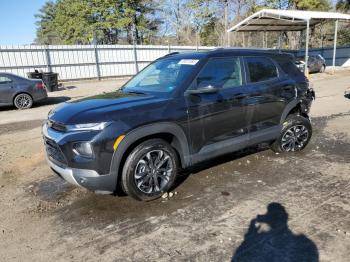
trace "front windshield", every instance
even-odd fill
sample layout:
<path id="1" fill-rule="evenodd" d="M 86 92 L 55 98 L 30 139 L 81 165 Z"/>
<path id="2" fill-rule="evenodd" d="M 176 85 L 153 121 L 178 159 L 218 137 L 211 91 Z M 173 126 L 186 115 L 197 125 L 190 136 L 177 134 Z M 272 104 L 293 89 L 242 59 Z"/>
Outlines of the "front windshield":
<path id="1" fill-rule="evenodd" d="M 123 90 L 127 92 L 170 92 L 179 87 L 192 71 L 194 67 L 198 61 L 197 59 L 171 59 L 170 58 L 156 61 L 147 67 L 138 74 L 132 79 L 124 86 Z"/>

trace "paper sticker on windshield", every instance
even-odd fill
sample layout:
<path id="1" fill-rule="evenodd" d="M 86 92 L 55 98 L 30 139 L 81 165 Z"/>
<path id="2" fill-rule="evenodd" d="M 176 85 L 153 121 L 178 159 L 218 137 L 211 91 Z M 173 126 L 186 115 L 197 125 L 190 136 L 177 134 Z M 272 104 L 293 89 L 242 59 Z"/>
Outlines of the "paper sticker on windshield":
<path id="1" fill-rule="evenodd" d="M 196 63 L 200 60 L 194 59 L 181 59 L 178 63 L 178 64 L 183 65 L 196 65 Z"/>

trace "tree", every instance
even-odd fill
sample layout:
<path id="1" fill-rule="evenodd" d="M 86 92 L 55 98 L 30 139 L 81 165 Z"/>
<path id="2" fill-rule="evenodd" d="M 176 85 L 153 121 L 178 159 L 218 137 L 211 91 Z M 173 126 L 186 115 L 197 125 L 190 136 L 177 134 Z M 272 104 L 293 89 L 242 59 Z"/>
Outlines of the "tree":
<path id="1" fill-rule="evenodd" d="M 338 41 L 340 45 L 349 45 L 350 43 L 350 24 L 340 25 Z M 337 10 L 343 12 L 349 12 L 350 10 L 350 0 L 339 0 L 336 5 Z"/>
<path id="2" fill-rule="evenodd" d="M 161 38 L 166 38 L 169 43 L 172 42 L 175 44 L 193 44 L 193 36 L 195 31 L 189 19 L 192 15 L 192 10 L 188 6 L 188 0 L 160 0 L 158 3 L 160 11 L 160 18 L 163 22 L 162 26 L 163 27 L 159 28 Z"/>
<path id="3" fill-rule="evenodd" d="M 36 22 L 37 27 L 37 35 L 36 42 L 44 44 L 54 44 L 59 43 L 59 40 L 58 35 L 55 29 L 53 22 L 55 18 L 56 9 L 56 5 L 54 2 L 50 1 L 45 3 L 43 7 L 39 10 L 39 14 L 34 15 L 39 21 Z"/>
<path id="4" fill-rule="evenodd" d="M 55 28 L 64 44 L 87 44 L 91 43 L 94 38 L 94 33 L 93 18 L 91 15 L 91 11 L 89 7 L 88 1 L 80 0 L 59 0 L 57 3 L 55 18 L 53 22 Z"/>
<path id="5" fill-rule="evenodd" d="M 96 43 L 111 44 L 116 44 L 121 38 L 125 37 L 129 43 L 133 42 L 134 36 L 137 43 L 141 43 L 146 39 L 151 36 L 153 32 L 157 31 L 160 21 L 153 16 L 155 11 L 153 2 L 148 0 L 57 0 L 59 1 L 46 3 L 37 16 L 38 21 L 37 42 L 40 43 L 53 42 L 47 41 L 53 33 L 55 36 L 55 43 L 68 44 L 90 44 L 94 39 Z"/>
<path id="6" fill-rule="evenodd" d="M 350 0 L 339 0 L 336 4 L 336 8 L 337 10 L 346 12 L 350 11 Z"/>
<path id="7" fill-rule="evenodd" d="M 331 5 L 329 1 L 330 0 L 292 0 L 292 2 L 296 8 L 296 9 L 303 10 L 310 10 L 327 11 L 331 9 Z"/>
<path id="8" fill-rule="evenodd" d="M 193 12 L 191 17 L 190 18 L 194 28 L 196 31 L 196 44 L 199 46 L 200 42 L 198 38 L 199 37 L 202 39 L 207 37 L 207 35 L 203 31 L 205 27 L 214 25 L 211 23 L 215 23 L 215 7 L 211 1 L 207 0 L 192 0 L 188 2 L 188 7 L 192 9 Z"/>

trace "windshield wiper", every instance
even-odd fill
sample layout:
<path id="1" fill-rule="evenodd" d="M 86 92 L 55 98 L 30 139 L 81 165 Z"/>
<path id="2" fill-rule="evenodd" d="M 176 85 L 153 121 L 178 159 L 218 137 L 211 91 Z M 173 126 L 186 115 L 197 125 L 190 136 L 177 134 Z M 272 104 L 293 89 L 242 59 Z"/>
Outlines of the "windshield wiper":
<path id="1" fill-rule="evenodd" d="M 130 90 L 131 91 L 127 90 L 129 91 L 123 90 L 123 92 L 134 94 L 145 94 L 145 93 L 141 91 L 138 91 Z"/>

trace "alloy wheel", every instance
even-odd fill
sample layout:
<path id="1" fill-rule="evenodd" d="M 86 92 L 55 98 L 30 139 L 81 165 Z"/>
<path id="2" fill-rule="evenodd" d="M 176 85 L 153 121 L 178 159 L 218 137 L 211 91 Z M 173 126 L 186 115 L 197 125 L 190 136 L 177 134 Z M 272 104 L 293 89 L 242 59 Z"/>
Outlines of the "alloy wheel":
<path id="1" fill-rule="evenodd" d="M 297 151 L 302 149 L 308 140 L 309 136 L 309 132 L 307 128 L 303 125 L 296 125 L 291 127 L 284 133 L 284 134 L 282 138 L 281 145 L 282 150 L 287 152 L 292 151 Z"/>
<path id="2" fill-rule="evenodd" d="M 159 192 L 162 192 L 170 180 L 171 175 L 173 171 L 173 163 L 171 158 L 169 154 L 163 150 L 152 150 L 143 155 L 136 165 L 134 176 L 135 182 L 138 189 L 147 194 L 151 194 Z"/>
<path id="3" fill-rule="evenodd" d="M 24 109 L 29 108 L 31 106 L 32 102 L 32 98 L 27 94 L 20 94 L 16 97 L 15 102 L 15 104 L 17 108 Z"/>

